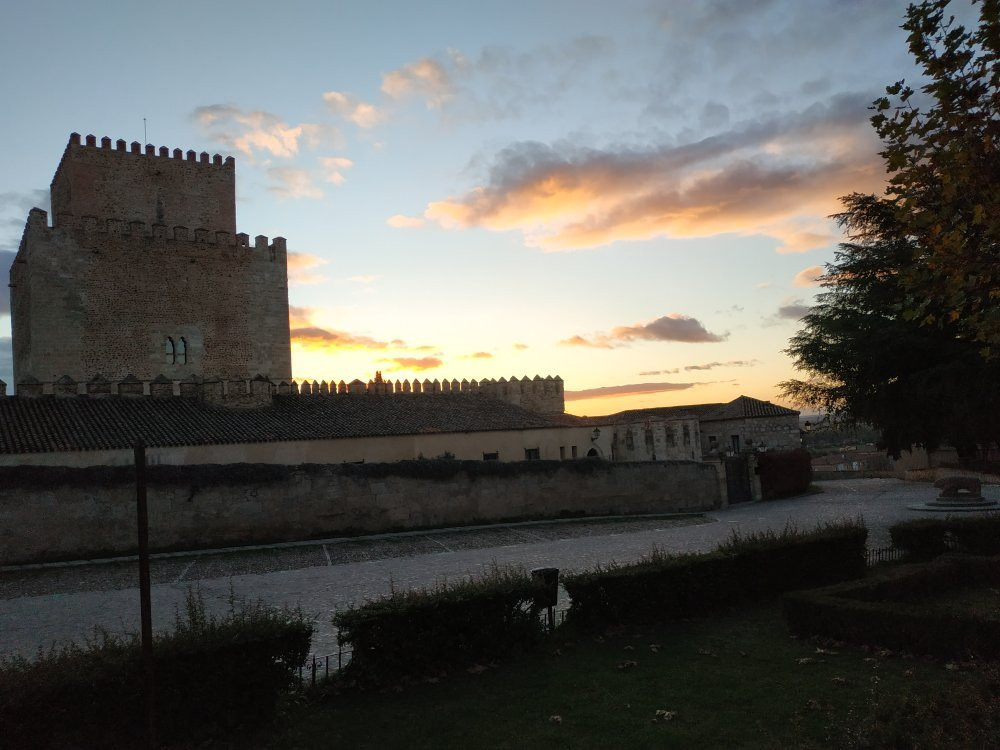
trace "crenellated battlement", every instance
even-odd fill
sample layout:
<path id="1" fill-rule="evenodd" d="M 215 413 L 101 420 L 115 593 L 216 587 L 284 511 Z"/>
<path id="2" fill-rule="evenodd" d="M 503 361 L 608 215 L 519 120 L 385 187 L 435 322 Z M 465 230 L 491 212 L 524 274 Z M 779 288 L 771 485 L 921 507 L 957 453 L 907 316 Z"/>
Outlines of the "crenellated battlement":
<path id="1" fill-rule="evenodd" d="M 16 395 L 22 397 L 62 397 L 83 396 L 95 398 L 111 397 L 196 398 L 206 402 L 234 408 L 257 407 L 269 405 L 274 397 L 409 397 L 447 395 L 493 398 L 511 403 L 539 413 L 562 413 L 564 409 L 564 390 L 562 377 L 556 376 L 471 380 L 423 379 L 387 381 L 378 376 L 374 381 L 292 380 L 275 383 L 261 375 L 248 379 L 204 379 L 193 377 L 181 380 L 173 380 L 162 374 L 151 380 L 144 381 L 130 375 L 116 382 L 110 381 L 99 375 L 86 382 L 79 382 L 66 375 L 51 383 L 43 383 L 31 376 L 24 377 L 17 385 Z"/>
<path id="2" fill-rule="evenodd" d="M 122 236 L 151 241 L 150 246 L 154 247 L 158 244 L 185 243 L 194 245 L 244 249 L 262 253 L 269 251 L 268 260 L 279 260 L 287 255 L 287 243 L 284 237 L 276 237 L 269 241 L 268 236 L 258 235 L 251 239 L 248 234 L 179 226 L 169 227 L 162 224 L 151 224 L 138 220 L 128 221 L 116 218 L 101 218 L 93 216 L 78 216 L 68 213 L 61 213 L 56 216 L 53 225 L 49 225 L 47 212 L 34 207 L 29 213 L 19 252 L 28 244 L 28 233 L 33 232 L 37 234 L 53 233 L 74 238 L 85 248 L 106 245 L 110 238 Z"/>
<path id="3" fill-rule="evenodd" d="M 104 136 L 99 141 L 94 135 L 90 134 L 82 138 L 80 134 L 73 132 L 69 138 L 67 149 L 74 146 L 109 150 L 136 155 L 177 160 L 197 164 L 226 167 L 231 169 L 235 169 L 235 159 L 231 156 L 224 157 L 217 153 L 211 155 L 203 151 L 198 153 L 193 150 L 184 151 L 179 148 L 171 149 L 165 146 L 157 147 L 148 143 L 143 146 L 137 141 L 133 141 L 128 145 L 124 139 L 118 139 L 113 143 L 110 137 Z"/>

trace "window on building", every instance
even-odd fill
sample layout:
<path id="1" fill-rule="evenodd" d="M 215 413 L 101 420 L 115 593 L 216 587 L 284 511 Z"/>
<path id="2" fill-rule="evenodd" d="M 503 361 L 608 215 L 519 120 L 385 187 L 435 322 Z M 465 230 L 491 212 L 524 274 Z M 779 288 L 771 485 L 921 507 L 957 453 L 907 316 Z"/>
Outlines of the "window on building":
<path id="1" fill-rule="evenodd" d="M 691 439 L 690 426 L 686 424 L 682 427 L 683 433 L 683 446 L 690 446 Z"/>
<path id="2" fill-rule="evenodd" d="M 667 426 L 665 430 L 666 436 L 666 441 L 668 446 L 672 447 L 676 447 L 676 437 L 675 432 L 673 426 Z"/>
<path id="3" fill-rule="evenodd" d="M 731 442 L 732 450 L 735 454 L 740 452 L 740 435 L 731 435 Z"/>
<path id="4" fill-rule="evenodd" d="M 654 432 L 652 427 L 646 427 L 644 433 L 645 443 L 647 450 L 652 450 L 654 446 Z"/>
<path id="5" fill-rule="evenodd" d="M 625 446 L 627 450 L 634 450 L 634 436 L 630 427 L 625 434 Z"/>
<path id="6" fill-rule="evenodd" d="M 168 336 L 165 340 L 165 364 L 175 364 L 176 360 L 176 350 L 173 338 Z"/>
<path id="7" fill-rule="evenodd" d="M 565 458 L 565 446 L 560 446 L 559 448 L 559 452 L 560 460 L 564 460 Z"/>
<path id="8" fill-rule="evenodd" d="M 571 458 L 576 459 L 578 456 L 578 451 L 577 446 L 573 445 L 575 446 L 571 446 Z"/>
<path id="9" fill-rule="evenodd" d="M 525 460 L 540 460 L 540 448 L 527 448 L 524 450 L 525 456 Z"/>
<path id="10" fill-rule="evenodd" d="M 184 337 L 180 337 L 177 342 L 176 353 L 176 364 L 187 364 L 188 360 L 186 339 Z"/>
<path id="11" fill-rule="evenodd" d="M 713 435 L 708 436 L 709 450 L 715 452 L 718 448 L 718 437 Z"/>
<path id="12" fill-rule="evenodd" d="M 483 461 L 499 461 L 499 456 L 498 452 L 483 452 Z"/>

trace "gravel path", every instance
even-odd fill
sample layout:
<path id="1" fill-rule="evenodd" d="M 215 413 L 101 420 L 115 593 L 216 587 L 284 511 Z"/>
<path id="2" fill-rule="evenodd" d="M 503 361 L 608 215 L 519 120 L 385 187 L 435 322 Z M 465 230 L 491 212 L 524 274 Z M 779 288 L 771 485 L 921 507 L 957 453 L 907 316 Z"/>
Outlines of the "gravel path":
<path id="1" fill-rule="evenodd" d="M 854 479 L 818 482 L 821 493 L 788 500 L 748 504 L 706 514 L 704 518 L 652 518 L 515 525 L 465 530 L 452 530 L 315 543 L 299 546 L 222 553 L 204 553 L 155 559 L 152 567 L 154 630 L 170 627 L 189 587 L 196 586 L 212 611 L 224 611 L 231 593 L 238 599 L 259 599 L 274 605 L 298 606 L 318 620 L 312 648 L 320 654 L 336 651 L 335 634 L 330 623 L 331 611 L 398 589 L 425 587 L 477 573 L 495 564 L 578 569 L 612 561 L 632 561 L 655 546 L 677 552 L 712 549 L 737 529 L 745 532 L 781 528 L 790 523 L 803 530 L 826 521 L 863 517 L 870 530 L 869 547 L 889 546 L 888 527 L 899 520 L 928 515 L 906 507 L 935 498 L 938 492 L 932 485 L 889 479 Z M 113 631 L 138 631 L 138 594 L 134 561 L 9 570 L 0 573 L 0 654 L 30 655 L 54 642 L 85 639 L 98 626 Z M 983 487 L 985 496 L 1000 499 L 1000 486 Z"/>

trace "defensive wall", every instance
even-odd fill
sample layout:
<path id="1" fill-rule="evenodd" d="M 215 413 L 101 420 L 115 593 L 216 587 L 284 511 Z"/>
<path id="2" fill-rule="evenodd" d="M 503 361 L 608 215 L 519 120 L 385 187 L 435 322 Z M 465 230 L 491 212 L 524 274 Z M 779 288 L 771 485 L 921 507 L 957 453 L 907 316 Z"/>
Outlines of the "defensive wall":
<path id="1" fill-rule="evenodd" d="M 399 465 L 266 467 L 231 466 L 219 477 L 219 467 L 183 467 L 188 470 L 158 481 L 153 470 L 148 492 L 150 543 L 154 550 L 187 549 L 303 539 L 526 518 L 550 518 L 568 515 L 660 513 L 708 510 L 721 504 L 718 470 L 714 464 L 687 462 L 623 464 L 600 462 L 531 462 L 524 465 L 478 463 L 479 471 L 465 471 L 460 462 L 416 462 Z M 35 475 L 22 483 L 7 475 L 0 484 L 0 564 L 89 557 L 133 553 L 136 546 L 135 488 L 127 469 L 103 470 L 116 473 L 112 480 L 52 468 L 49 480 Z M 437 479 L 406 475 L 424 466 L 434 469 L 455 465 Z"/>

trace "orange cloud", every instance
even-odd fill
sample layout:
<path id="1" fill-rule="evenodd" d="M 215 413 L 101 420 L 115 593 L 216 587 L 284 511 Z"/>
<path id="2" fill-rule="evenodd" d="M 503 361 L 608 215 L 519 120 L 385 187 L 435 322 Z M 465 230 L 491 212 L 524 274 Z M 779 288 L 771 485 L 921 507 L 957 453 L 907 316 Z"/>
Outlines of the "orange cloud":
<path id="1" fill-rule="evenodd" d="M 328 263 L 326 259 L 307 253 L 288 251 L 287 260 L 289 283 L 307 284 L 324 282 L 327 278 L 312 271 L 317 268 Z"/>
<path id="2" fill-rule="evenodd" d="M 411 95 L 418 95 L 424 97 L 428 108 L 439 108 L 454 94 L 454 85 L 448 72 L 442 64 L 430 58 L 423 58 L 383 75 L 381 91 L 396 100 Z"/>
<path id="3" fill-rule="evenodd" d="M 336 131 L 314 123 L 301 123 L 295 126 L 291 126 L 272 113 L 261 111 L 245 111 L 233 106 L 216 104 L 198 107 L 193 112 L 194 119 L 206 132 L 209 137 L 253 159 L 255 152 L 264 151 L 275 157 L 289 158 L 296 155 L 300 147 L 300 140 L 305 140 L 311 147 L 326 141 L 336 140 Z"/>
<path id="4" fill-rule="evenodd" d="M 433 369 L 439 367 L 443 364 L 442 360 L 436 357 L 425 357 L 421 358 L 405 357 L 395 357 L 397 358 L 382 359 L 378 362 L 393 364 L 386 372 L 395 372 L 404 370 L 415 371 L 421 371 Z"/>
<path id="5" fill-rule="evenodd" d="M 684 390 L 694 387 L 698 383 L 645 383 L 643 384 L 635 384 L 608 386 L 574 391 L 565 390 L 565 401 L 571 401 L 606 398 Z"/>
<path id="6" fill-rule="evenodd" d="M 600 348 L 614 348 L 628 344 L 634 341 L 671 341 L 693 343 L 720 342 L 728 338 L 728 333 L 720 334 L 711 333 L 697 319 L 674 313 L 654 320 L 649 323 L 615 327 L 609 334 L 598 334 L 589 339 L 577 334 L 559 342 L 563 345 L 574 346 L 584 346 Z"/>
<path id="7" fill-rule="evenodd" d="M 387 225 L 394 228 L 417 228 L 425 225 L 425 220 L 421 218 L 408 216 L 400 214 L 395 214 L 386 220 Z"/>
<path id="8" fill-rule="evenodd" d="M 529 347 L 528 345 L 523 343 L 517 342 L 516 341 L 513 345 L 513 349 L 520 351 L 528 349 Z"/>
<path id="9" fill-rule="evenodd" d="M 546 146 L 538 143 L 517 143 L 499 152 L 487 184 L 475 187 L 462 196 L 428 203 L 424 216 L 446 228 L 479 227 L 497 231 L 521 230 L 527 244 L 550 251 L 588 248 L 622 240 L 643 240 L 658 236 L 701 237 L 724 233 L 763 234 L 780 240 L 779 252 L 801 252 L 830 244 L 836 239 L 822 222 L 838 208 L 837 196 L 859 190 L 877 189 L 885 180 L 877 154 L 878 145 L 867 122 L 868 96 L 837 96 L 826 105 L 815 105 L 796 115 L 739 125 L 731 130 L 690 144 L 601 150 Z"/>
<path id="10" fill-rule="evenodd" d="M 323 94 L 323 99 L 331 111 L 363 129 L 370 129 L 385 119 L 385 112 L 372 104 L 361 101 L 353 95 L 337 91 L 330 91 Z"/>
<path id="11" fill-rule="evenodd" d="M 350 159 L 343 157 L 320 157 L 319 161 L 324 171 L 324 180 L 338 185 L 343 183 L 346 179 L 343 174 L 343 171 L 352 167 L 354 163 Z"/>
<path id="12" fill-rule="evenodd" d="M 494 358 L 494 355 L 488 352 L 483 351 L 479 351 L 462 357 L 464 359 L 490 359 Z"/>
<path id="13" fill-rule="evenodd" d="M 819 278 L 824 274 L 824 267 L 816 265 L 808 267 L 799 272 L 793 279 L 792 284 L 798 287 L 814 287 L 819 285 Z"/>

